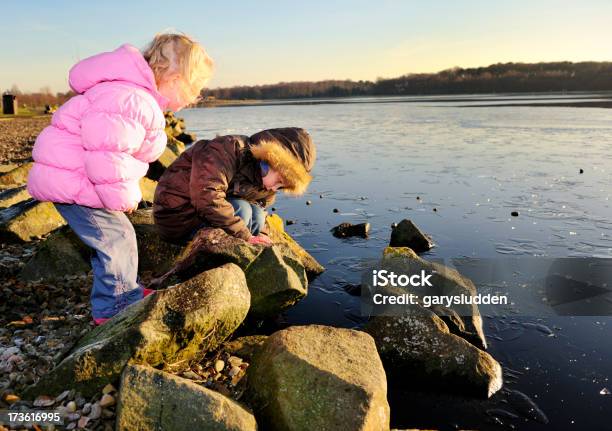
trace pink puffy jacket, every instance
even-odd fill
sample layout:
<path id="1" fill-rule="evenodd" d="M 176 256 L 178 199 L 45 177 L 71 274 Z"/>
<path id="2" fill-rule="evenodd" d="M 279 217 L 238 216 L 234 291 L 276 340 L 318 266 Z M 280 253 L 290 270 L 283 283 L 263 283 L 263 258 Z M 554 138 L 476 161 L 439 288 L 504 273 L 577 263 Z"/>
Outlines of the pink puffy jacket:
<path id="1" fill-rule="evenodd" d="M 155 161 L 162 153 L 166 147 L 165 122 L 163 112 L 169 101 L 158 93 L 153 72 L 139 51 L 134 46 L 124 45 L 114 51 L 97 55 L 77 63 L 69 73 L 69 85 L 78 94 L 63 105 L 52 117 L 51 125 L 44 129 L 38 137 L 33 150 L 34 163 L 28 178 L 28 191 L 37 200 L 63 203 L 74 203 L 89 207 L 125 211 L 136 206 L 141 200 L 139 181 L 147 172 L 149 163 Z"/>

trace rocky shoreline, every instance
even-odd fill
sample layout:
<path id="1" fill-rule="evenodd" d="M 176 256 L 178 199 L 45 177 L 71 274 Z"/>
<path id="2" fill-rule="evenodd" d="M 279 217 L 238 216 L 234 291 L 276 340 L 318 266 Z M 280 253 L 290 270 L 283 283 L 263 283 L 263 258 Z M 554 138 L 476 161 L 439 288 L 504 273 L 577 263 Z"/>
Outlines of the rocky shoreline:
<path id="1" fill-rule="evenodd" d="M 123 311 L 104 325 L 93 329 L 89 309 L 90 273 L 87 250 L 64 224 L 51 205 L 31 200 L 22 190 L 29 167 L 27 161 L 0 176 L 0 215 L 0 276 L 3 280 L 0 301 L 0 408 L 60 410 L 66 419 L 66 429 L 112 430 L 185 429 L 219 429 L 236 430 L 267 429 L 300 430 L 308 429 L 389 430 L 393 413 L 388 401 L 387 382 L 408 379 L 415 389 L 444 394 L 457 390 L 463 396 L 486 400 L 501 391 L 506 372 L 486 350 L 487 345 L 481 317 L 476 306 L 465 317 L 445 310 L 413 306 L 393 315 L 373 317 L 362 330 L 316 325 L 281 327 L 271 333 L 263 330 L 260 322 L 273 319 L 308 294 L 308 283 L 325 269 L 285 231 L 282 218 L 272 214 L 267 220 L 275 246 L 268 248 L 250 245 L 217 229 L 203 229 L 186 246 L 168 245 L 157 236 L 148 207 L 159 175 L 196 138 L 186 132 L 183 121 L 167 114 L 168 148 L 159 161 L 151 165 L 147 180 L 142 182 L 143 207 L 130 217 L 138 236 L 142 281 L 159 290 Z M 437 281 L 447 289 L 469 295 L 477 294 L 471 281 L 452 270 L 424 260 L 413 251 L 430 248 L 433 242 L 406 219 L 394 228 L 390 247 L 381 252 L 381 265 L 427 268 L 437 270 Z"/>

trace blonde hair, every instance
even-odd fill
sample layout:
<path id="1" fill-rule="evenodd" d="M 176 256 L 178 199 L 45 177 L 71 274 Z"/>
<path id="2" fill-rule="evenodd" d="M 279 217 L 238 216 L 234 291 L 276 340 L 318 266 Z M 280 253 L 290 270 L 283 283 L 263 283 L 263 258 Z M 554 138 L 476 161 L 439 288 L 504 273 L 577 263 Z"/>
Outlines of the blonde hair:
<path id="1" fill-rule="evenodd" d="M 200 44 L 189 36 L 177 33 L 158 33 L 145 49 L 142 54 L 153 71 L 157 85 L 170 74 L 177 73 L 185 80 L 194 92 L 199 92 L 210 78 L 212 74 L 214 63 Z"/>

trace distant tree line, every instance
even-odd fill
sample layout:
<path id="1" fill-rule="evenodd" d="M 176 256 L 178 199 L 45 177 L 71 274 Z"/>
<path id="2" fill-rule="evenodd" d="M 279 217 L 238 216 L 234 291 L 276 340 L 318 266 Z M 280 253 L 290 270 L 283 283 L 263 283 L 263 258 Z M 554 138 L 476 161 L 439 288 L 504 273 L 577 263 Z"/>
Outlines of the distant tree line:
<path id="1" fill-rule="evenodd" d="M 282 82 L 275 84 L 208 89 L 203 92 L 204 96 L 227 100 L 317 98 L 363 96 L 422 95 L 523 92 L 604 91 L 612 91 L 612 62 L 551 62 L 547 63 L 502 63 L 476 68 L 461 68 L 457 67 L 436 73 L 411 74 L 389 79 L 380 78 L 375 81 L 329 80 L 314 82 Z M 24 93 L 14 86 L 8 91 L 17 95 L 20 106 L 40 107 L 47 105 L 60 105 L 73 96 L 74 92 L 58 93 L 53 94 L 47 86 L 38 92 Z"/>
<path id="2" fill-rule="evenodd" d="M 330 80 L 315 82 L 282 82 L 277 84 L 210 89 L 205 90 L 204 94 L 218 99 L 281 99 L 360 96 L 424 95 L 486 93 L 514 92 L 601 91 L 612 90 L 612 62 L 553 62 L 549 63 L 507 63 L 475 68 L 454 68 L 435 73 L 408 74 L 397 78 L 386 79 L 380 78 L 375 81 Z"/>

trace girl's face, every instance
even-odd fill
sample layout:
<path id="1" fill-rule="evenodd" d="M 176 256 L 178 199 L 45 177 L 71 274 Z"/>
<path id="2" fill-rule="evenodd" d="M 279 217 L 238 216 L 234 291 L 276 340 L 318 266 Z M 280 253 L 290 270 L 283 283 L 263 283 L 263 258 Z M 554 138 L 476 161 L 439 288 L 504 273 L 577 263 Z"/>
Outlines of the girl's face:
<path id="1" fill-rule="evenodd" d="M 200 98 L 200 92 L 195 92 L 179 74 L 174 74 L 158 83 L 158 92 L 169 100 L 168 108 L 171 110 L 176 112 L 187 106 L 197 102 Z"/>
<path id="2" fill-rule="evenodd" d="M 262 179 L 263 185 L 266 190 L 272 191 L 276 191 L 284 187 L 283 179 L 278 172 L 271 168 L 270 168 L 267 173 Z"/>

